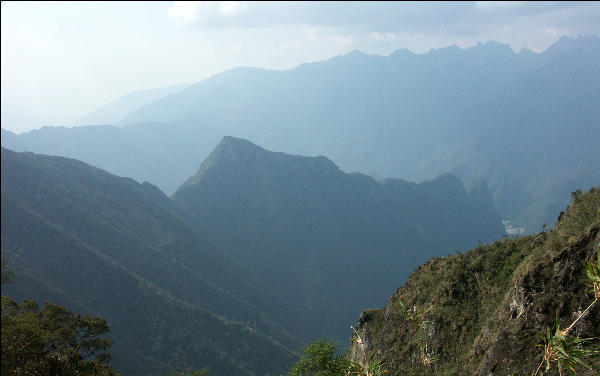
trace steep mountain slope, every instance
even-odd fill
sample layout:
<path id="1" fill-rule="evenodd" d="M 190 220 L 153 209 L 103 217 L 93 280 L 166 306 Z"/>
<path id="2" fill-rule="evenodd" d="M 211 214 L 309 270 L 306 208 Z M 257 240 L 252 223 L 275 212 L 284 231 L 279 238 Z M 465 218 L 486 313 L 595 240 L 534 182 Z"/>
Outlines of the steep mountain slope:
<path id="1" fill-rule="evenodd" d="M 62 156 L 77 159 L 106 170 L 117 175 L 131 177 L 139 182 L 148 181 L 156 184 L 167 193 L 172 194 L 182 182 L 191 175 L 206 156 L 193 152 L 195 148 L 210 150 L 218 141 L 208 145 L 204 137 L 194 136 L 184 131 L 185 127 L 169 126 L 154 121 L 124 128 L 109 125 L 87 126 L 69 128 L 65 127 L 46 127 L 18 135 L 2 129 L 2 146 L 15 151 L 28 151 L 43 154 Z M 181 137 L 178 132 L 189 137 Z"/>
<path id="2" fill-rule="evenodd" d="M 430 180 L 443 173 L 456 174 L 469 189 L 483 181 L 487 183 L 502 216 L 531 231 L 539 231 L 543 223 L 549 223 L 555 210 L 567 204 L 570 191 L 600 184 L 598 173 L 600 134 L 600 91 L 600 37 L 587 37 L 575 39 L 565 37 L 541 54 L 526 50 L 516 54 L 507 45 L 491 42 L 464 49 L 453 46 L 416 55 L 402 49 L 387 57 L 366 55 L 357 51 L 325 61 L 307 64 L 285 71 L 271 71 L 253 68 L 236 68 L 195 84 L 175 94 L 161 98 L 131 113 L 119 124 L 126 126 L 123 130 L 105 129 L 107 137 L 85 136 L 101 130 L 96 128 L 69 130 L 49 128 L 20 135 L 18 142 L 2 139 L 4 147 L 75 157 L 122 175 L 153 182 L 170 195 L 226 134 L 244 138 L 270 149 L 311 156 L 326 155 L 344 170 L 419 181 Z M 109 157 L 96 157 L 89 149 L 106 151 Z"/>
<path id="3" fill-rule="evenodd" d="M 416 269 L 406 282 L 389 300 L 383 309 L 364 311 L 359 319 L 356 335 L 361 341 L 354 342 L 351 352 L 353 358 L 362 362 L 383 361 L 390 374 L 429 375 L 467 374 L 472 375 L 532 375 L 543 358 L 543 348 L 537 347 L 549 327 L 553 334 L 556 319 L 560 321 L 560 328 L 566 329 L 594 300 L 585 271 L 585 261 L 597 261 L 600 248 L 600 190 L 596 188 L 584 195 L 577 195 L 571 206 L 560 217 L 554 230 L 516 239 L 507 239 L 457 255 L 434 259 Z M 600 307 L 596 304 L 573 329 L 569 335 L 600 338 Z M 586 371 L 581 367 L 576 374 L 593 375 L 600 371 L 600 357 L 596 356 L 590 363 L 596 371 Z M 555 363 L 550 374 L 558 374 Z"/>
<path id="4" fill-rule="evenodd" d="M 188 84 L 178 84 L 160 88 L 136 91 L 131 93 L 128 93 L 118 98 L 106 105 L 77 120 L 76 125 L 84 125 L 88 124 L 97 125 L 115 124 L 122 119 L 139 108 L 163 97 L 174 94 L 188 87 Z"/>
<path id="5" fill-rule="evenodd" d="M 464 139 L 452 150 L 446 146 L 446 153 L 439 153 L 433 162 L 429 161 L 416 176 L 421 179 L 434 177 L 437 173 L 449 171 L 458 175 L 468 186 L 472 177 L 479 181 L 484 175 L 495 195 L 497 206 L 502 209 L 504 215 L 515 220 L 515 224 L 526 226 L 530 232 L 540 231 L 542 223 L 553 223 L 555 213 L 567 204 L 570 192 L 580 187 L 589 187 L 600 183 L 600 172 L 594 165 L 600 165 L 600 127 L 600 112 L 597 105 L 600 95 L 600 70 L 596 68 L 600 62 L 600 38 L 580 42 L 570 41 L 577 46 L 586 45 L 586 49 L 579 48 L 563 51 L 570 42 L 565 39 L 543 54 L 553 56 L 547 63 L 517 80 L 481 105 L 479 111 L 486 118 L 473 127 L 469 146 Z M 478 169 L 468 165 L 482 160 L 486 166 L 478 166 L 483 170 L 477 176 L 472 173 Z"/>
<path id="6" fill-rule="evenodd" d="M 301 345 L 274 316 L 283 317 L 276 302 L 267 298 L 254 287 L 250 278 L 231 261 L 183 221 L 176 205 L 154 186 L 115 176 L 75 160 L 25 153 L 16 153 L 2 148 L 2 186 L 1 236 L 2 254 L 17 277 L 15 282 L 2 287 L 2 293 L 16 299 L 31 298 L 41 302 L 52 301 L 84 313 L 91 313 L 105 317 L 111 329 L 115 368 L 129 375 L 141 375 L 191 367 L 207 367 L 216 375 L 256 375 L 284 371 L 297 355 L 293 350 Z"/>
<path id="7" fill-rule="evenodd" d="M 487 187 L 482 186 L 467 195 L 457 178 L 447 175 L 436 180 L 419 184 L 390 179 L 380 183 L 364 175 L 343 173 L 328 158 L 295 156 L 267 151 L 247 141 L 226 136 L 192 178 L 183 184 L 173 197 L 198 227 L 204 229 L 208 237 L 262 282 L 263 288 L 286 302 L 291 316 L 311 336 L 324 336 L 344 341 L 348 335 L 348 328 L 357 307 L 381 304 L 398 279 L 403 280 L 415 266 L 431 257 L 476 244 L 477 240 L 488 241 L 499 239 L 504 232 Z"/>

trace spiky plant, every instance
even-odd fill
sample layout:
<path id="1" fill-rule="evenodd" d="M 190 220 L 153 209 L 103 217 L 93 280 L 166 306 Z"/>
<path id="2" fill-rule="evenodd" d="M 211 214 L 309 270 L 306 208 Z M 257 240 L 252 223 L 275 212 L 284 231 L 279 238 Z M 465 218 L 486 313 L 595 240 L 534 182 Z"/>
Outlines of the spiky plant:
<path id="1" fill-rule="evenodd" d="M 598 245 L 598 262 L 596 263 L 591 262 L 587 262 L 586 268 L 586 272 L 589 280 L 591 281 L 591 285 L 595 298 L 594 302 L 600 300 L 600 245 Z"/>
<path id="2" fill-rule="evenodd" d="M 569 333 L 573 328 L 591 309 L 600 299 L 600 251 L 598 254 L 598 262 L 586 262 L 586 274 L 591 283 L 594 300 L 577 318 L 567 329 L 561 330 L 557 319 L 555 332 L 552 336 L 549 328 L 547 328 L 547 333 L 544 339 L 544 345 L 537 345 L 544 348 L 544 357 L 533 375 L 536 376 L 541 369 L 544 363 L 546 363 L 546 372 L 550 369 L 552 363 L 557 363 L 558 371 L 562 375 L 563 366 L 567 368 L 572 374 L 575 374 L 575 366 L 578 365 L 591 369 L 583 360 L 586 358 L 600 355 L 600 350 L 583 346 L 595 339 L 589 338 L 568 337 Z"/>
<path id="3" fill-rule="evenodd" d="M 365 364 L 358 362 L 352 362 L 348 371 L 348 376 L 381 376 L 388 372 L 383 369 L 383 361 L 376 361 L 372 360 L 372 361 Z"/>
<path id="4" fill-rule="evenodd" d="M 401 315 L 410 322 L 412 328 L 417 335 L 419 340 L 420 360 L 425 367 L 428 367 L 437 362 L 439 358 L 438 355 L 433 352 L 429 351 L 428 345 L 424 333 L 426 325 L 431 322 L 425 319 L 426 314 L 430 312 L 433 308 L 433 306 L 419 312 L 416 306 L 409 308 L 400 300 L 397 301 L 398 308 Z"/>
<path id="5" fill-rule="evenodd" d="M 429 367 L 435 363 L 439 360 L 439 358 L 438 354 L 429 351 L 428 346 L 426 343 L 421 347 L 421 362 L 425 367 Z"/>
<path id="6" fill-rule="evenodd" d="M 538 374 L 545 362 L 546 365 L 545 372 L 549 371 L 553 363 L 556 363 L 560 376 L 564 367 L 573 374 L 575 374 L 575 366 L 578 365 L 591 369 L 584 361 L 584 359 L 594 355 L 598 355 L 600 351 L 583 346 L 594 339 L 592 338 L 574 338 L 566 336 L 566 330 L 561 330 L 557 322 L 557 326 L 553 336 L 547 327 L 547 333 L 544 339 L 544 345 L 537 345 L 544 348 L 544 358 L 534 375 Z"/>

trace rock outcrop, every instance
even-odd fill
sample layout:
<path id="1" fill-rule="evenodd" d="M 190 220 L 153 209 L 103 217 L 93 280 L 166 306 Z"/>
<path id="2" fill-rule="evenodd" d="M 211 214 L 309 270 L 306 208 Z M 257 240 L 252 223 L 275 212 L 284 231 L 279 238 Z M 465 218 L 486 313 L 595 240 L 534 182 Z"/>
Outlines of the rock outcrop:
<path id="1" fill-rule="evenodd" d="M 585 272 L 586 262 L 597 261 L 600 244 L 600 190 L 593 189 L 583 196 L 574 194 L 574 202 L 560 219 L 554 230 L 516 239 L 507 239 L 457 255 L 434 259 L 419 267 L 390 299 L 383 309 L 363 312 L 357 325 L 351 353 L 352 359 L 362 362 L 382 361 L 390 374 L 417 375 L 531 375 L 543 359 L 543 348 L 539 347 L 548 327 L 552 333 L 558 320 L 561 328 L 566 328 L 581 315 L 594 299 Z M 596 304 L 577 324 L 569 335 L 583 338 L 600 337 L 600 307 Z M 591 369 L 579 368 L 576 374 L 597 375 L 600 370 L 600 355 L 586 360 Z M 558 373 L 555 363 L 547 374 Z"/>

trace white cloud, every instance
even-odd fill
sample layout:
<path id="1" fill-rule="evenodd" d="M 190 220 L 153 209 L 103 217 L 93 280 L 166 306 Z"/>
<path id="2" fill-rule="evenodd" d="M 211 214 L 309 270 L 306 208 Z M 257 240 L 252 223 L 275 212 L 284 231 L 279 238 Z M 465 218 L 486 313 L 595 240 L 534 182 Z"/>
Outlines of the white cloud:
<path id="1" fill-rule="evenodd" d="M 196 22 L 198 15 L 198 9 L 201 5 L 200 2 L 175 1 L 172 7 L 168 8 L 168 15 L 169 19 L 173 20 L 179 24 L 188 24 Z"/>
<path id="2" fill-rule="evenodd" d="M 179 24 L 196 24 L 201 25 L 207 23 L 211 23 L 217 20 L 222 20 L 240 13 L 247 5 L 243 3 L 235 1 L 175 1 L 168 11 L 168 18 Z"/>
<path id="3" fill-rule="evenodd" d="M 244 6 L 243 4 L 237 1 L 219 1 L 218 4 L 220 14 L 225 15 L 231 15 L 236 13 L 240 11 Z"/>
<path id="4" fill-rule="evenodd" d="M 526 2 L 520 1 L 476 1 L 475 4 L 476 7 L 487 9 L 492 9 L 498 7 L 517 6 L 521 6 L 525 4 L 526 4 Z"/>

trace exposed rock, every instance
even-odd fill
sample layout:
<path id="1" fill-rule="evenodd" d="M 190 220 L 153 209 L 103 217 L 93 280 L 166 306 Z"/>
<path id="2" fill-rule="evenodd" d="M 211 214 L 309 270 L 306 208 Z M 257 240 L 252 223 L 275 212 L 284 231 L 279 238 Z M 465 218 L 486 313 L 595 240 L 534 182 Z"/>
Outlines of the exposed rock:
<path id="1" fill-rule="evenodd" d="M 577 199 L 561 217 L 554 230 L 516 239 L 508 239 L 455 256 L 434 259 L 419 267 L 380 311 L 369 311 L 367 321 L 363 313 L 356 329 L 361 334 L 364 343 L 360 349 L 355 343 L 351 351 L 353 359 L 361 361 L 376 358 L 383 361 L 390 374 L 417 375 L 531 375 L 537 368 L 543 357 L 543 349 L 537 346 L 548 328 L 553 332 L 557 319 L 561 328 L 566 328 L 579 317 L 594 299 L 586 283 L 585 262 L 597 261 L 600 244 L 600 190 L 592 189 L 589 193 Z M 577 324 L 569 336 L 600 338 L 600 308 L 597 303 Z M 434 307 L 423 316 L 424 324 L 417 334 L 411 327 L 411 321 L 399 313 L 399 302 L 422 313 L 428 307 Z M 600 357 L 585 359 L 596 371 L 577 368 L 577 374 L 591 375 L 600 373 Z M 435 361 L 431 364 L 422 361 L 425 346 Z M 558 373 L 555 363 L 548 374 Z"/>

